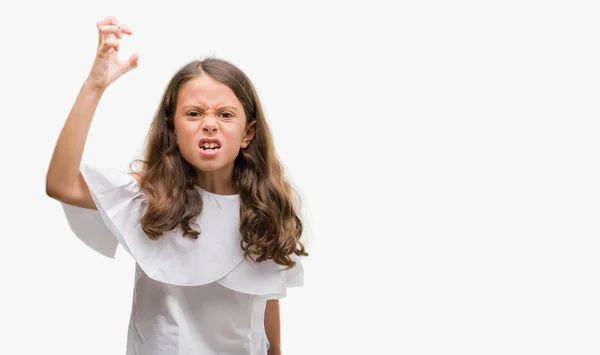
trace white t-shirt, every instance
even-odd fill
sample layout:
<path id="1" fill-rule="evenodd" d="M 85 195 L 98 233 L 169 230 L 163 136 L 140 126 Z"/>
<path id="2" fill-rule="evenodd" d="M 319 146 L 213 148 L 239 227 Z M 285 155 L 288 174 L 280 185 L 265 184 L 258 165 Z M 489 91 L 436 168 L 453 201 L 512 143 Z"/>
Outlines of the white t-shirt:
<path id="1" fill-rule="evenodd" d="M 197 239 L 183 237 L 179 228 L 164 234 L 159 240 L 153 241 L 142 230 L 139 220 L 146 208 L 146 197 L 136 180 L 125 172 L 115 169 L 97 168 L 82 163 L 81 170 L 97 207 L 95 211 L 62 203 L 70 228 L 79 239 L 101 254 L 113 258 L 119 244 L 135 259 L 136 267 L 134 293 L 128 333 L 127 355 L 147 355 L 220 354 L 251 355 L 266 354 L 268 346 L 264 327 L 264 314 L 267 299 L 284 298 L 287 287 L 303 286 L 303 271 L 300 259 L 292 254 L 296 266 L 286 271 L 271 260 L 257 264 L 245 258 L 240 246 L 239 215 L 240 202 L 238 195 L 219 195 L 197 188 L 203 199 L 203 210 L 195 221 L 202 232 Z"/>

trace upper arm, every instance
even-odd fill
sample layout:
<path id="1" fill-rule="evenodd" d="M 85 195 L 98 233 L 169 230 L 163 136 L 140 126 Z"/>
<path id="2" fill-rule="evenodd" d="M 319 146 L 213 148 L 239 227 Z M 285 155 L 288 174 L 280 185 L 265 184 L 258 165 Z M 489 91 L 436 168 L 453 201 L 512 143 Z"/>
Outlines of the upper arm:
<path id="1" fill-rule="evenodd" d="M 76 182 L 70 186 L 66 186 L 46 192 L 49 196 L 63 203 L 79 207 L 95 210 L 97 209 L 94 201 L 89 190 L 89 188 L 81 172 L 80 171 Z M 141 174 L 133 172 L 128 174 L 137 180 L 139 184 L 141 180 Z"/>
<path id="2" fill-rule="evenodd" d="M 95 210 L 96 206 L 90 192 L 87 184 L 81 172 L 80 171 L 78 176 L 74 183 L 50 189 L 47 186 L 47 194 L 52 198 L 66 204 Z"/>

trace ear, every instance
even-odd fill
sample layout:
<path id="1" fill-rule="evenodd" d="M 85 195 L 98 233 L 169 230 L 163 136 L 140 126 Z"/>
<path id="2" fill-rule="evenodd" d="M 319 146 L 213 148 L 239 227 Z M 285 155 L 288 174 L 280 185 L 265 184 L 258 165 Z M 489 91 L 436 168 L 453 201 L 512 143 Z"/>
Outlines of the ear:
<path id="1" fill-rule="evenodd" d="M 254 136 L 255 132 L 255 128 L 256 120 L 254 120 L 254 121 L 248 124 L 245 131 L 245 134 L 242 140 L 241 147 L 243 149 L 247 148 Z"/>

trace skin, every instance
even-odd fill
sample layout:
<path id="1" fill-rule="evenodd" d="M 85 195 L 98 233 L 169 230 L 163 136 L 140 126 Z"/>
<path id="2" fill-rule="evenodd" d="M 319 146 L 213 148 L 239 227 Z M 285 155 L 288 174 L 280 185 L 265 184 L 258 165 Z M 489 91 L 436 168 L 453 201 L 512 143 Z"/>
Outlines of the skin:
<path id="1" fill-rule="evenodd" d="M 220 194 L 234 194 L 231 182 L 234 160 L 240 150 L 247 147 L 254 135 L 253 125 L 247 125 L 242 105 L 229 88 L 205 75 L 191 80 L 180 90 L 178 104 L 174 120 L 180 150 L 185 159 L 196 167 L 199 186 L 207 191 Z M 119 23 L 115 17 L 109 16 L 95 24 L 98 31 L 98 46 L 96 56 L 89 74 L 81 88 L 56 143 L 46 176 L 46 192 L 48 196 L 58 201 L 82 208 L 97 209 L 79 169 L 88 134 L 95 111 L 107 87 L 120 77 L 138 66 L 139 55 L 135 53 L 124 61 L 118 60 L 119 40 L 126 35 L 132 35 L 132 30 L 125 24 Z M 267 337 L 272 345 L 268 355 L 280 355 L 279 306 L 278 301 L 268 301 L 265 312 L 265 326 Z M 206 158 L 199 154 L 198 141 L 204 137 L 221 139 L 222 150 L 216 157 Z M 197 105 L 196 114 L 184 106 Z M 224 110 L 223 105 L 231 106 L 237 110 L 230 108 Z M 131 173 L 139 182 L 140 175 Z M 230 112 L 235 117 L 231 117 L 223 112 Z"/>
<path id="2" fill-rule="evenodd" d="M 240 150 L 247 147 L 254 136 L 254 123 L 248 124 L 242 105 L 230 88 L 204 73 L 197 77 L 186 82 L 179 90 L 174 120 L 175 130 L 179 150 L 185 160 L 195 167 L 198 178 L 197 184 L 205 190 L 214 193 L 224 195 L 236 194 L 232 181 L 234 162 Z M 268 300 L 265 311 L 265 331 L 270 344 L 268 355 L 281 355 L 280 332 L 280 313 L 278 300 Z M 199 142 L 203 138 L 215 138 L 220 140 L 221 146 L 217 155 L 212 157 L 205 157 L 200 152 Z"/>
<path id="3" fill-rule="evenodd" d="M 281 355 L 280 322 L 280 311 L 279 300 L 268 300 L 266 305 L 265 314 L 265 329 L 268 341 L 269 341 L 270 345 L 268 352 L 268 355 Z"/>
<path id="4" fill-rule="evenodd" d="M 179 148 L 183 158 L 196 168 L 199 186 L 206 191 L 224 195 L 236 194 L 232 181 L 234 161 L 240 150 L 247 147 L 254 136 L 254 122 L 247 124 L 247 119 L 241 103 L 230 88 L 205 74 L 201 75 L 186 82 L 179 90 L 174 120 L 175 131 Z M 216 156 L 206 157 L 202 155 L 199 143 L 202 138 L 215 138 L 220 140 L 221 146 Z"/>
<path id="5" fill-rule="evenodd" d="M 62 202 L 79 207 L 91 209 L 96 209 L 95 205 L 87 186 L 79 170 L 84 149 L 93 117 L 99 102 L 107 87 L 120 77 L 138 66 L 139 53 L 132 54 L 126 61 L 118 60 L 119 40 L 126 35 L 132 35 L 132 30 L 125 24 L 119 23 L 115 17 L 110 16 L 103 19 L 96 24 L 98 32 L 98 44 L 96 56 L 87 78 L 82 85 L 74 104 L 67 118 L 56 143 L 46 176 L 46 192 L 48 196 Z"/>

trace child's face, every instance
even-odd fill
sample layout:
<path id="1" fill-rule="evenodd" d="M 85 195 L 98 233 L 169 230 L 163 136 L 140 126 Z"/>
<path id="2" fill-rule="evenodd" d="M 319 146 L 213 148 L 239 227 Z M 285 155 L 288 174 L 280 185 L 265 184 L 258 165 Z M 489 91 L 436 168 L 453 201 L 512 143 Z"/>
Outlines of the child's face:
<path id="1" fill-rule="evenodd" d="M 230 88 L 207 75 L 203 74 L 188 81 L 180 88 L 174 120 L 179 149 L 185 160 L 203 172 L 213 172 L 218 171 L 229 174 L 233 171 L 233 165 L 241 147 L 246 149 L 254 133 L 251 127 L 246 127 L 246 117 L 241 103 Z M 212 144 L 213 139 L 219 141 Z M 208 139 L 208 144 L 203 142 Z"/>

